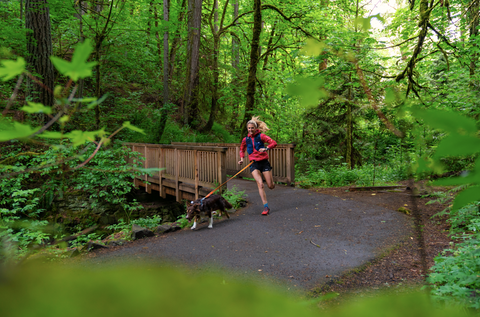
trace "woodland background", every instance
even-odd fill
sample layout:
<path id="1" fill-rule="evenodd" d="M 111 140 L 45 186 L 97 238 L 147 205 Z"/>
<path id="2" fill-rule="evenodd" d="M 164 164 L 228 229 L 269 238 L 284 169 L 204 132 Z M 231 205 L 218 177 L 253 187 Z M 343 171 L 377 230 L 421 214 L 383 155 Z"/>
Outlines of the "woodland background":
<path id="1" fill-rule="evenodd" d="M 478 33 L 480 0 L 401 0 L 385 2 L 337 0 L 308 1 L 180 0 L 160 1 L 0 0 L 0 39 L 2 120 L 0 126 L 1 220 L 4 258 L 17 258 L 30 252 L 32 245 L 44 245 L 68 235 L 80 232 L 97 221 L 88 215 L 81 221 L 68 222 L 62 214 L 52 209 L 55 200 L 76 192 L 86 193 L 96 209 L 102 200 L 117 205 L 125 216 L 107 230 L 126 230 L 141 206 L 127 195 L 131 192 L 131 172 L 141 172 L 137 162 L 127 167 L 123 158 L 134 155 L 121 146 L 121 142 L 168 143 L 175 141 L 194 142 L 239 142 L 246 132 L 245 123 L 254 115 L 260 116 L 271 128 L 267 134 L 280 143 L 295 143 L 297 185 L 306 187 L 392 184 L 411 177 L 420 179 L 463 175 L 436 182 L 450 192 L 436 192 L 436 198 L 449 202 L 458 191 L 457 201 L 442 213 L 451 219 L 452 231 L 463 242 L 453 252 L 455 257 L 439 257 L 439 263 L 455 262 L 448 267 L 440 263 L 432 277 L 435 296 L 453 297 L 478 310 L 478 283 L 474 278 L 479 271 L 478 246 L 480 183 L 478 156 L 479 75 L 477 67 L 480 49 Z M 158 225 L 162 219 L 152 217 L 137 221 L 146 226 Z M 452 274 L 467 257 L 472 264 L 458 275 Z M 106 236 L 99 232 L 77 241 L 77 245 Z M 379 14 L 375 7 L 387 5 L 396 9 Z"/>

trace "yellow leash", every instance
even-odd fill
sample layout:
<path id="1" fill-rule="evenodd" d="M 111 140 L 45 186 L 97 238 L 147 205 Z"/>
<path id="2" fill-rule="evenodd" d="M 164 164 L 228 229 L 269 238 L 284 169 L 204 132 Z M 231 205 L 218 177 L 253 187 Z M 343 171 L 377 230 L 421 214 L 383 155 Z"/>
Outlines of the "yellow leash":
<path id="1" fill-rule="evenodd" d="M 222 184 L 220 185 L 212 191 L 202 199 L 202 200 L 208 197 L 212 194 L 222 186 L 232 179 L 234 178 L 248 167 L 256 161 L 251 161 L 249 164 L 242 169 L 236 174 Z"/>

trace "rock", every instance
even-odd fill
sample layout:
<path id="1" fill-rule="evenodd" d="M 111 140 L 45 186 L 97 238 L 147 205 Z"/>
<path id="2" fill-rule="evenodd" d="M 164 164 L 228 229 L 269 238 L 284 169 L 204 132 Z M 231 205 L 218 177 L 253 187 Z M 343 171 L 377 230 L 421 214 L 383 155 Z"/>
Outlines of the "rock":
<path id="1" fill-rule="evenodd" d="M 409 215 L 411 214 L 411 211 L 408 209 L 404 207 L 400 207 L 398 210 L 398 211 L 406 214 Z"/>
<path id="2" fill-rule="evenodd" d="M 84 248 L 85 250 L 90 251 L 96 250 L 98 249 L 102 249 L 109 248 L 106 246 L 98 243 L 92 242 L 94 241 L 89 241 Z"/>
<path id="3" fill-rule="evenodd" d="M 76 248 L 71 252 L 69 257 L 75 257 L 79 255 L 80 255 L 80 253 L 78 249 Z"/>
<path id="4" fill-rule="evenodd" d="M 111 240 L 106 243 L 109 246 L 115 247 L 116 246 L 121 246 L 125 244 L 126 242 L 125 240 L 121 239 L 119 240 Z"/>
<path id="5" fill-rule="evenodd" d="M 135 224 L 133 224 L 132 227 L 132 240 L 134 240 L 141 239 L 146 237 L 150 237 L 154 236 L 154 233 L 150 230 L 142 227 Z"/>
<path id="6" fill-rule="evenodd" d="M 155 233 L 157 235 L 167 233 L 171 231 L 172 231 L 172 226 L 168 225 L 161 225 L 156 228 Z"/>
<path id="7" fill-rule="evenodd" d="M 179 222 L 175 222 L 171 224 L 172 232 L 174 231 L 181 230 L 182 228 L 180 223 Z"/>

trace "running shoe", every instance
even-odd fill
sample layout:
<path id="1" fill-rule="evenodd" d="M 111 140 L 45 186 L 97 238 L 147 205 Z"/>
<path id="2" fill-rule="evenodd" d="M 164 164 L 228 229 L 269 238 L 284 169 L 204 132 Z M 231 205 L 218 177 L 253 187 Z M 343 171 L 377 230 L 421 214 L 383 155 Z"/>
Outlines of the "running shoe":
<path id="1" fill-rule="evenodd" d="M 265 216 L 269 214 L 270 209 L 267 207 L 265 207 L 262 213 L 262 215 L 266 215 Z"/>

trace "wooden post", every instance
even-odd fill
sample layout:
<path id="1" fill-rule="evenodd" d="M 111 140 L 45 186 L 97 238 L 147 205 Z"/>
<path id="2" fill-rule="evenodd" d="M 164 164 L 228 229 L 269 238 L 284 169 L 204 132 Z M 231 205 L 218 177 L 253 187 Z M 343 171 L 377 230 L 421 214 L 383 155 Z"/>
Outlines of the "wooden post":
<path id="1" fill-rule="evenodd" d="M 150 186 L 147 184 L 148 180 L 148 175 L 146 172 L 144 176 L 145 186 L 145 190 L 147 193 L 151 193 L 151 186 Z M 145 156 L 144 167 L 145 169 L 148 168 L 148 149 L 147 145 L 144 146 L 145 152 Z"/>
<path id="2" fill-rule="evenodd" d="M 162 169 L 162 170 L 159 171 L 159 194 L 162 198 L 166 198 L 166 194 L 164 186 L 163 186 L 163 168 L 165 168 L 165 150 L 162 146 L 162 148 L 160 148 L 159 159 L 159 168 Z"/>
<path id="3" fill-rule="evenodd" d="M 290 165 L 292 165 L 291 152 L 292 152 L 290 147 L 287 147 L 286 152 L 286 163 L 287 181 L 287 185 L 290 186 L 292 182 L 292 169 L 295 168 Z"/>
<path id="4" fill-rule="evenodd" d="M 179 192 L 179 176 L 180 158 L 180 154 L 178 149 L 175 149 L 175 159 L 176 157 L 175 164 L 175 187 L 176 201 L 179 202 L 180 202 L 180 198 L 181 196 Z"/>
<path id="5" fill-rule="evenodd" d="M 217 162 L 218 166 L 217 165 L 218 170 L 217 174 L 217 178 L 219 182 L 219 185 L 225 182 L 227 178 L 226 177 L 226 168 L 225 164 L 226 158 L 226 153 L 222 151 L 218 151 L 218 160 Z M 226 183 L 224 186 L 220 187 L 220 193 L 221 195 L 226 188 Z"/>
<path id="6" fill-rule="evenodd" d="M 196 150 L 194 150 L 194 168 L 195 186 L 195 199 L 198 199 L 199 197 L 199 178 L 198 159 L 198 151 Z"/>

